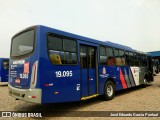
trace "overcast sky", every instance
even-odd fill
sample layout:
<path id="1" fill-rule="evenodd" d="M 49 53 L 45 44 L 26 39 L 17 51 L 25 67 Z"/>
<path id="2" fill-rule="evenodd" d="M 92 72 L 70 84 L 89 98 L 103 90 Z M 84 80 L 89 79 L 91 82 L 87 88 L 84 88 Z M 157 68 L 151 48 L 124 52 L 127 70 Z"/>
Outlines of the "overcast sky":
<path id="1" fill-rule="evenodd" d="M 11 37 L 20 30 L 30 26 L 39 24 L 47 26 L 69 32 L 99 40 L 104 41 L 109 41 L 118 43 L 129 46 L 135 49 L 146 52 L 160 50 L 160 0 L 0 0 L 0 50 L 0 57 L 9 57 L 10 49 Z"/>

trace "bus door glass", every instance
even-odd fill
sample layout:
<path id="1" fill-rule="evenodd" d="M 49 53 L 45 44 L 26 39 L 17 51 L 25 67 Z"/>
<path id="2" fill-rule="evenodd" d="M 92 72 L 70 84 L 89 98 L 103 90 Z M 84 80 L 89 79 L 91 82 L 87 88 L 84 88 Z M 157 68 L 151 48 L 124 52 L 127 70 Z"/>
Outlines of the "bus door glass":
<path id="1" fill-rule="evenodd" d="M 84 97 L 89 96 L 95 94 L 96 94 L 97 89 L 96 80 L 96 65 L 97 61 L 96 58 L 97 60 L 96 53 L 97 55 L 96 50 L 98 50 L 94 47 L 81 45 L 80 48 L 80 55 L 81 71 L 81 82 L 82 86 L 81 91 L 82 89 L 81 93 L 81 97 Z"/>

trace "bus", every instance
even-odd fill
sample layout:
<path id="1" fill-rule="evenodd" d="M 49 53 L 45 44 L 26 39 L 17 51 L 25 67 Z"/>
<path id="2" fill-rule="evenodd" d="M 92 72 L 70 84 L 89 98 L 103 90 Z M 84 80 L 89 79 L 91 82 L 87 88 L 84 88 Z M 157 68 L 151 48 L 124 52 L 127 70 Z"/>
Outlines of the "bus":
<path id="1" fill-rule="evenodd" d="M 152 68 L 151 64 L 152 60 L 150 56 L 146 53 L 137 51 L 129 47 L 110 42 L 108 41 L 104 42 L 81 36 L 59 30 L 52 28 L 40 25 L 36 25 L 25 29 L 19 32 L 12 37 L 10 57 L 9 91 L 9 95 L 17 99 L 18 99 L 34 103 L 38 103 L 42 104 L 49 103 L 68 102 L 85 100 L 96 97 L 100 95 L 104 95 L 104 100 L 111 100 L 114 96 L 116 91 L 129 88 L 140 85 L 145 85 L 153 81 Z"/>
<path id="2" fill-rule="evenodd" d="M 9 64 L 9 58 L 0 58 L 0 82 L 8 82 L 8 78 Z"/>

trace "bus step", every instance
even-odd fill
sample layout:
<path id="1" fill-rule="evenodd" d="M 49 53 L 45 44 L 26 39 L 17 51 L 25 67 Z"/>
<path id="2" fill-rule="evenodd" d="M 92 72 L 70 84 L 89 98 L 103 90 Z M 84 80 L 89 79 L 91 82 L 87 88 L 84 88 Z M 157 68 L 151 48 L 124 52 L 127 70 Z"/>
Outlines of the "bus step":
<path id="1" fill-rule="evenodd" d="M 84 97 L 82 97 L 81 100 L 85 100 L 93 98 L 98 96 L 100 94 L 95 94 L 90 96 Z"/>

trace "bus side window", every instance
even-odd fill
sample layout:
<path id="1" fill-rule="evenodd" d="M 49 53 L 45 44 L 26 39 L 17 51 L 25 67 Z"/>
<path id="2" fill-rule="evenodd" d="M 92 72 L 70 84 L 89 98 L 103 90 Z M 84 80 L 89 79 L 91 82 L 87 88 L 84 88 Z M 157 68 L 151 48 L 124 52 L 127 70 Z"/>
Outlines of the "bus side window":
<path id="1" fill-rule="evenodd" d="M 9 70 L 9 60 L 4 60 L 3 62 L 3 66 L 5 70 Z"/>
<path id="2" fill-rule="evenodd" d="M 107 60 L 107 64 L 110 65 L 114 65 L 115 63 L 113 52 L 113 49 L 111 47 L 107 47 L 107 51 L 106 49 L 108 58 Z"/>
<path id="3" fill-rule="evenodd" d="M 62 44 L 62 39 L 57 37 L 49 36 L 48 37 L 48 50 L 50 59 L 53 65 L 54 64 L 62 64 L 61 59 Z"/>
<path id="4" fill-rule="evenodd" d="M 129 58 L 128 51 L 125 51 L 125 53 L 126 65 L 129 65 Z"/>
<path id="5" fill-rule="evenodd" d="M 139 66 L 142 67 L 142 61 L 143 57 L 142 59 L 143 55 L 139 53 L 138 56 Z"/>
<path id="6" fill-rule="evenodd" d="M 135 55 L 131 52 L 129 52 L 129 64 L 130 66 L 134 66 L 134 56 L 132 55 Z"/>
<path id="7" fill-rule="evenodd" d="M 119 50 L 118 49 L 114 49 L 114 53 L 115 61 L 115 65 L 120 65 L 120 62 L 121 60 L 119 56 Z"/>
<path id="8" fill-rule="evenodd" d="M 75 40 L 69 39 L 64 38 L 61 36 L 58 37 L 54 35 L 52 36 L 53 35 L 48 35 L 48 51 L 50 59 L 52 63 L 53 64 L 57 65 L 66 64 L 77 64 L 77 45 Z"/>
<path id="9" fill-rule="evenodd" d="M 125 61 L 126 63 L 125 58 L 124 51 L 123 50 L 119 50 L 120 63 L 120 65 L 124 65 L 123 66 L 126 64 Z"/>
<path id="10" fill-rule="evenodd" d="M 106 51 L 106 47 L 102 47 L 101 45 L 100 50 L 100 64 L 103 65 L 107 65 L 107 58 Z"/>
<path id="11" fill-rule="evenodd" d="M 75 40 L 68 39 L 64 38 L 66 39 L 63 39 L 63 45 L 64 49 L 63 47 L 64 54 L 64 57 L 63 64 L 77 64 L 77 45 Z"/>
<path id="12" fill-rule="evenodd" d="M 139 66 L 138 55 L 137 53 L 134 53 L 134 64 L 135 66 Z"/>
<path id="13" fill-rule="evenodd" d="M 145 67 L 147 66 L 147 56 L 145 55 L 143 55 L 142 60 L 142 66 Z"/>

